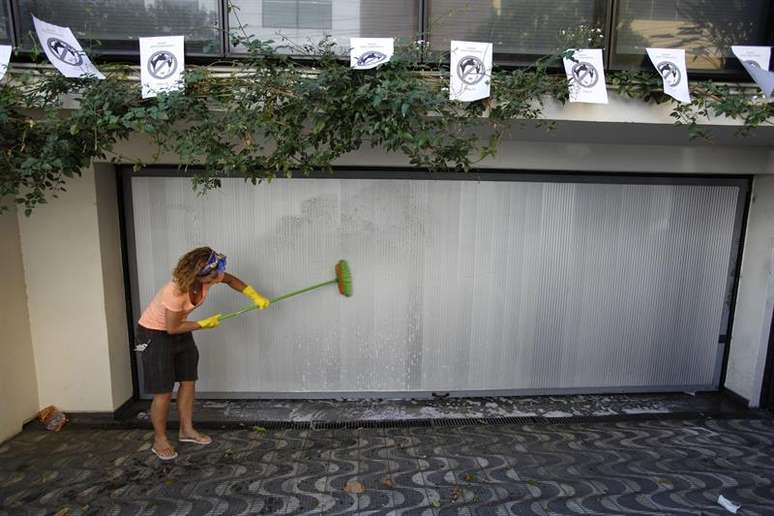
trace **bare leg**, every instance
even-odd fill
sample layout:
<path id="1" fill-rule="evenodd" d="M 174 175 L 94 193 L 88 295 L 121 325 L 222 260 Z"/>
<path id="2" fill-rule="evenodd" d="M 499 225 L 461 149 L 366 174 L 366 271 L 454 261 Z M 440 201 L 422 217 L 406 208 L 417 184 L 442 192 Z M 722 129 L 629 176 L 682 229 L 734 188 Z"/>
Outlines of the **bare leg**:
<path id="1" fill-rule="evenodd" d="M 175 454 L 175 450 L 169 442 L 166 433 L 166 427 L 169 407 L 172 393 L 167 393 L 163 394 L 155 394 L 151 406 L 151 418 L 155 435 L 153 448 L 161 455 L 165 457 L 170 457 Z"/>
<path id="2" fill-rule="evenodd" d="M 180 428 L 179 435 L 180 439 L 194 439 L 200 444 L 208 444 L 212 441 L 209 437 L 196 431 L 193 426 L 192 418 L 193 408 L 193 403 L 195 396 L 195 381 L 181 381 L 177 396 L 177 405 L 180 421 Z"/>

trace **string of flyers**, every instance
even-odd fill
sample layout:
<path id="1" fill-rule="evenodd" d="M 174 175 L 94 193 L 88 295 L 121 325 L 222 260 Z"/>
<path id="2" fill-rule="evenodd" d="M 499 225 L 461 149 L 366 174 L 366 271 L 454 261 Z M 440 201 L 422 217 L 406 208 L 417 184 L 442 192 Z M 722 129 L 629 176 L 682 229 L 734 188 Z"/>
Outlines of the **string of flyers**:
<path id="1" fill-rule="evenodd" d="M 156 97 L 161 92 L 184 91 L 183 74 L 185 67 L 184 36 L 139 37 L 142 98 Z M 491 80 L 493 61 L 493 43 L 451 40 L 450 48 L 449 98 L 454 101 L 471 102 L 489 97 L 491 93 Z M 70 28 L 55 25 L 32 17 L 38 38 L 48 59 L 65 77 L 76 78 L 90 77 L 100 80 L 106 78 L 89 59 Z M 563 61 L 568 82 L 570 102 L 604 104 L 608 102 L 602 50 L 578 48 L 565 51 Z M 684 48 L 646 48 L 647 54 L 652 64 L 662 79 L 664 92 L 682 103 L 691 103 Z M 760 46 L 732 46 L 732 51 L 766 97 L 774 97 L 774 72 L 769 71 L 772 47 Z M 350 38 L 350 65 L 352 69 L 363 70 L 373 69 L 391 60 L 394 54 L 394 38 Z M 0 80 L 7 71 L 12 51 L 11 46 L 0 46 Z"/>

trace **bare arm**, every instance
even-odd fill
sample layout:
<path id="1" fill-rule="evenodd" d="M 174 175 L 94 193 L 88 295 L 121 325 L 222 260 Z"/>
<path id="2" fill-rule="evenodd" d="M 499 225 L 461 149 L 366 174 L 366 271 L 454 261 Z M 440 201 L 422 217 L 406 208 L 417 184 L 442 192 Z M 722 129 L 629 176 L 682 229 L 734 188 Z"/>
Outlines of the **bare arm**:
<path id="1" fill-rule="evenodd" d="M 223 278 L 222 283 L 226 284 L 230 287 L 236 291 L 241 293 L 248 285 L 242 281 L 238 278 L 230 274 L 225 273 Z"/>
<path id="2" fill-rule="evenodd" d="M 169 334 L 180 334 L 202 329 L 202 327 L 198 322 L 186 320 L 183 312 L 176 312 L 166 309 L 166 329 Z M 232 275 L 225 273 L 221 282 L 229 286 L 233 289 L 241 293 L 247 286 L 244 282 Z"/>
<path id="3" fill-rule="evenodd" d="M 166 309 L 166 329 L 169 334 L 180 334 L 201 329 L 201 327 L 197 322 L 185 320 L 184 312 L 176 312 Z"/>
<path id="4" fill-rule="evenodd" d="M 262 310 L 266 308 L 270 305 L 270 300 L 265 297 L 256 291 L 253 287 L 248 285 L 236 277 L 232 275 L 225 273 L 221 282 L 229 285 L 233 289 L 241 293 L 250 299 L 258 308 Z"/>

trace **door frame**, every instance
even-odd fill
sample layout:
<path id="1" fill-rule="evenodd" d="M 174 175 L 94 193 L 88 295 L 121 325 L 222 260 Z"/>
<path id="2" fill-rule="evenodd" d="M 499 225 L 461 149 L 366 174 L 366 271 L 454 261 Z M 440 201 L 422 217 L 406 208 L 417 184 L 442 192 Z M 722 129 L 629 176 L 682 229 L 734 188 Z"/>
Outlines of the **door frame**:
<path id="1" fill-rule="evenodd" d="M 769 340 L 767 354 L 764 369 L 760 399 L 760 407 L 765 409 L 774 410 L 774 309 L 771 316 L 772 320 L 770 328 Z"/>
<path id="2" fill-rule="evenodd" d="M 724 323 L 720 329 L 715 377 L 717 381 L 716 390 L 723 389 L 726 377 L 741 263 L 747 216 L 752 188 L 752 176 L 742 175 L 686 174 L 586 172 L 559 170 L 474 169 L 467 173 L 451 172 L 434 173 L 402 167 L 346 167 L 334 167 L 333 173 L 317 172 L 293 178 L 334 179 L 375 179 L 454 181 L 491 181 L 557 183 L 731 186 L 740 188 L 734 225 L 724 308 Z M 150 399 L 150 395 L 144 393 L 140 383 L 142 368 L 133 349 L 136 320 L 140 313 L 137 262 L 131 179 L 135 177 L 165 177 L 190 178 L 199 167 L 191 167 L 185 172 L 174 165 L 152 165 L 136 171 L 132 165 L 117 166 L 124 265 L 129 333 L 133 389 L 135 399 Z M 234 392 L 232 398 L 316 398 L 347 397 L 376 398 L 392 395 L 415 398 L 434 396 L 434 392 L 410 392 L 386 393 L 382 392 L 306 393 L 302 396 L 292 393 L 268 393 L 265 397 Z M 489 396 L 524 395 L 524 392 L 496 391 L 451 392 L 451 396 Z M 774 387 L 774 352 L 770 341 L 769 356 L 770 362 L 768 382 Z M 216 396 L 227 400 L 230 396 Z M 256 186 L 246 184 L 246 187 L 261 188 Z"/>

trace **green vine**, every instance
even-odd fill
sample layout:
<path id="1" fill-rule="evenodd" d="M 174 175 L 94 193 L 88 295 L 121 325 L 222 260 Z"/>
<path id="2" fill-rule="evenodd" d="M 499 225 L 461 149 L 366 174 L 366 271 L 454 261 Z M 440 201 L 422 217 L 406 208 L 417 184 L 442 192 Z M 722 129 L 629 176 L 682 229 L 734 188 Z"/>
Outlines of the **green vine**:
<path id="1" fill-rule="evenodd" d="M 680 103 L 663 92 L 660 77 L 654 74 L 642 72 L 618 72 L 610 75 L 610 86 L 620 95 L 658 104 L 670 103 L 672 108 L 670 115 L 674 120 L 676 125 L 686 126 L 690 137 L 709 139 L 710 135 L 700 122 L 713 117 L 725 117 L 742 123 L 737 130 L 740 135 L 746 136 L 755 128 L 774 125 L 774 104 L 766 99 L 746 92 L 742 86 L 707 81 L 692 83 L 691 88 L 692 103 Z"/>
<path id="2" fill-rule="evenodd" d="M 195 190 L 202 192 L 219 187 L 223 177 L 241 177 L 255 184 L 279 176 L 331 170 L 335 160 L 366 145 L 404 154 L 413 167 L 429 171 L 468 171 L 480 161 L 495 155 L 499 144 L 514 120 L 543 122 L 543 102 L 549 98 L 565 103 L 569 95 L 566 77 L 552 72 L 562 56 L 571 57 L 571 52 L 540 60 L 529 68 L 495 71 L 492 76 L 492 97 L 469 104 L 448 101 L 448 65 L 429 66 L 423 58 L 427 50 L 422 42 L 398 47 L 392 61 L 370 71 L 353 71 L 341 60 L 330 40 L 300 49 L 314 60 L 301 61 L 276 52 L 270 41 L 257 41 L 245 35 L 232 35 L 232 43 L 248 49 L 246 58 L 204 67 L 187 67 L 184 91 L 142 101 L 135 68 L 122 65 L 100 65 L 106 80 L 67 79 L 48 67 L 20 73 L 12 69 L 0 90 L 0 213 L 16 203 L 28 214 L 40 204 L 64 191 L 67 179 L 77 175 L 95 159 L 144 165 L 134 157 L 116 155 L 116 144 L 138 133 L 150 138 L 161 152 L 174 153 L 183 169 L 191 168 Z M 726 85 L 711 83 L 693 84 L 694 103 L 682 105 L 663 95 L 657 75 L 641 73 L 614 73 L 609 82 L 619 94 L 652 102 L 673 102 L 674 123 L 686 125 L 693 136 L 703 134 L 698 122 L 706 115 L 725 116 L 742 122 L 743 132 L 768 123 L 774 118 L 774 105 L 749 97 Z M 65 99 L 75 103 L 78 109 L 63 109 Z"/>

